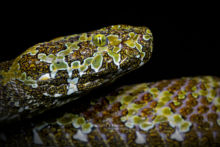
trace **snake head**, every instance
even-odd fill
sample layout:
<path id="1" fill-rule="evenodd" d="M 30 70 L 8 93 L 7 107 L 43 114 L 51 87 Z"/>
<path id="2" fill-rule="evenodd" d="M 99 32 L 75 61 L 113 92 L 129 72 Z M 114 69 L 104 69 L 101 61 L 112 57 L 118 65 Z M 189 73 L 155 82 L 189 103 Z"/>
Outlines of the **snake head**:
<path id="1" fill-rule="evenodd" d="M 77 52 L 73 52 L 72 54 L 69 54 L 69 59 L 73 60 L 72 65 L 78 65 L 73 69 L 78 69 L 79 74 L 82 80 L 81 85 L 83 86 L 77 86 L 82 88 L 88 89 L 92 87 L 97 87 L 97 86 L 107 82 L 114 81 L 118 77 L 141 66 L 149 60 L 151 56 L 152 50 L 152 34 L 150 30 L 146 27 L 141 27 L 125 25 L 114 25 L 103 28 L 86 33 L 82 33 L 79 38 L 83 42 L 78 43 Z"/>
<path id="2" fill-rule="evenodd" d="M 152 35 L 150 30 L 146 27 L 138 27 L 126 25 L 114 25 L 85 33 L 77 34 L 56 38 L 50 41 L 37 44 L 29 48 L 1 70 L 0 73 L 1 81 L 0 85 L 6 87 L 5 93 L 17 100 L 20 102 L 10 102 L 22 110 L 25 105 L 25 108 L 33 111 L 39 108 L 35 106 L 43 106 L 49 108 L 53 106 L 61 105 L 71 100 L 67 99 L 64 103 L 62 97 L 71 96 L 71 99 L 75 99 L 79 97 L 84 93 L 106 83 L 113 81 L 118 77 L 141 66 L 149 60 L 152 52 Z M 27 99 L 32 98 L 34 99 L 33 103 L 28 103 Z M 24 104 L 24 106 L 19 106 L 16 104 Z M 7 101 L 4 103 L 11 103 Z"/>
<path id="3" fill-rule="evenodd" d="M 104 83 L 111 81 L 124 74 L 141 66 L 149 60 L 152 52 L 152 35 L 150 30 L 146 27 L 123 25 L 113 25 L 89 32 L 56 38 L 50 41 L 37 44 L 31 47 L 15 59 L 9 68 L 0 72 L 1 77 L 3 77 L 2 84 L 6 85 L 9 83 L 16 83 L 21 89 L 25 89 L 28 94 L 30 92 L 33 97 L 44 95 L 44 96 L 55 97 L 61 97 L 66 95 L 70 95 L 74 93 L 81 93 L 103 84 Z M 39 94 L 34 95 L 35 93 Z"/>

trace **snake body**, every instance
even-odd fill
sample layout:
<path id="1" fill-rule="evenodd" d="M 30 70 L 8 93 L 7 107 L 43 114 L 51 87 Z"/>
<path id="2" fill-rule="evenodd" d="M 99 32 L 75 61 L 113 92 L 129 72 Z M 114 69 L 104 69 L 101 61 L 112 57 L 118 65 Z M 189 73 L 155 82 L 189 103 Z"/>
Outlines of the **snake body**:
<path id="1" fill-rule="evenodd" d="M 62 112 L 62 115 L 42 120 L 31 122 L 29 126 L 22 126 L 18 131 L 10 130 L 0 133 L 1 142 L 10 146 L 18 146 L 22 144 L 33 146 L 220 146 L 220 78 L 211 76 L 201 76 L 199 77 L 184 77 L 179 79 L 165 80 L 120 87 L 111 93 L 101 97 L 91 97 L 89 102 L 85 103 L 80 102 L 72 106 L 69 110 Z M 29 101 L 29 97 L 36 99 L 39 104 L 45 105 L 43 111 L 63 104 L 69 101 L 80 97 L 85 92 L 110 81 L 127 72 L 138 68 L 149 60 L 152 50 L 152 35 L 149 29 L 145 27 L 136 27 L 124 25 L 114 25 L 89 33 L 85 33 L 77 35 L 77 39 L 71 42 L 71 45 L 61 51 L 60 48 L 45 47 L 47 43 L 43 43 L 42 49 L 38 48 L 41 45 L 37 45 L 31 48 L 14 60 L 3 63 L 1 67 L 1 88 L 5 90 L 1 92 L 1 98 L 5 105 L 1 104 L 2 110 L 9 109 L 8 113 L 1 113 L 4 118 L 2 121 L 10 119 L 9 115 L 22 116 L 27 117 L 26 113 L 17 113 L 20 108 L 16 109 L 6 103 L 12 99 L 18 100 L 21 95 L 15 95 L 22 92 L 25 101 Z M 38 72 L 23 70 L 26 62 L 30 68 L 32 61 L 39 63 Z M 85 57 L 80 56 L 78 52 L 88 53 L 85 48 L 89 50 L 91 47 L 98 52 Z M 55 42 L 62 43 L 70 37 L 62 37 L 49 42 L 48 44 Z M 60 55 L 66 55 L 67 58 L 50 59 L 49 54 Z M 31 107 L 35 105 L 27 105 L 30 109 L 30 115 L 37 111 L 42 107 Z M 48 67 L 46 72 L 42 69 L 43 63 L 48 63 Z M 59 91 L 59 85 L 66 85 L 66 90 Z M 62 63 L 62 67 L 55 68 L 57 60 Z M 51 87 L 55 87 L 54 93 L 48 91 Z M 82 40 L 86 39 L 87 44 L 81 43 L 79 37 Z M 79 67 L 75 69 L 74 63 L 78 63 Z M 20 79 L 24 72 L 26 73 L 25 78 Z M 92 57 L 90 64 L 87 65 L 87 61 Z M 26 80 L 35 80 L 36 82 L 26 82 Z M 63 68 L 65 62 L 69 68 Z M 11 74 L 12 70 L 17 72 L 17 74 Z M 23 107 L 29 102 L 23 102 Z M 78 82 L 74 81 L 74 78 L 78 78 Z M 48 86 L 45 90 L 42 88 Z M 41 55 L 43 51 L 45 55 Z M 36 58 L 32 60 L 32 56 Z M 27 92 L 24 96 L 24 91 Z M 109 81 L 102 81 L 105 79 Z"/>

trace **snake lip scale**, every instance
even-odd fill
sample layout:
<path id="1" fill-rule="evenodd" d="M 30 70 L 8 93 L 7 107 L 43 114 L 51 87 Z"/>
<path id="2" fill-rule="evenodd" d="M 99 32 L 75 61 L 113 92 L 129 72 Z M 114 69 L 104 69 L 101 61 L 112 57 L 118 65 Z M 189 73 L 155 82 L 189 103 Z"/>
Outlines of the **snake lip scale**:
<path id="1" fill-rule="evenodd" d="M 0 132 L 0 145 L 15 146 L 23 145 L 32 146 L 149 146 L 216 146 L 220 145 L 220 78 L 212 76 L 182 77 L 178 79 L 164 80 L 156 82 L 134 84 L 122 86 L 110 93 L 100 97 L 96 95 L 88 95 L 89 92 L 102 86 L 111 83 L 118 78 L 142 66 L 149 61 L 153 50 L 153 37 L 149 28 L 142 26 L 118 25 L 113 25 L 85 33 L 71 35 L 56 38 L 47 42 L 39 43 L 29 48 L 14 59 L 0 63 L 0 124 L 6 124 L 7 128 Z M 69 103 L 68 108 L 63 111 L 60 109 L 53 109 Z M 15 129 L 8 129 L 11 125 L 15 125 L 16 123 L 21 124 Z M 57 110 L 60 115 L 50 115 L 50 113 L 56 113 Z M 38 117 L 47 114 L 46 118 Z"/>

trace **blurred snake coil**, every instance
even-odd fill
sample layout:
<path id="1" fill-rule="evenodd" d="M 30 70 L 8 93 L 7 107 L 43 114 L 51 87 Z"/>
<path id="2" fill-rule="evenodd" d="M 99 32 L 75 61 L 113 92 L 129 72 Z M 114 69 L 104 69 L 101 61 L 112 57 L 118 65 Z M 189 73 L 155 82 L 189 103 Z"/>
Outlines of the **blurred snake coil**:
<path id="1" fill-rule="evenodd" d="M 84 95 L 88 98 L 88 93 L 104 85 L 107 86 L 119 77 L 144 65 L 150 58 L 152 53 L 153 39 L 151 32 L 148 27 L 124 25 L 113 25 L 89 32 L 56 38 L 50 41 L 37 44 L 29 48 L 19 56 L 12 60 L 0 63 L 0 146 L 7 146 L 108 146 L 106 147 L 116 146 L 220 146 L 220 78 L 213 76 L 183 77 L 178 79 L 164 80 L 156 82 L 144 83 L 123 86 L 103 96 L 99 97 L 89 95 L 90 99 L 80 100 Z M 58 116 L 51 115 L 41 120 L 34 121 L 34 119 L 49 112 L 56 112 L 57 108 L 70 102 L 73 103 L 72 107 Z M 29 122 L 21 125 L 16 129 L 11 129 L 18 123 Z M 8 129 L 3 129 L 5 125 Z M 73 104 L 75 100 L 77 104 Z"/>

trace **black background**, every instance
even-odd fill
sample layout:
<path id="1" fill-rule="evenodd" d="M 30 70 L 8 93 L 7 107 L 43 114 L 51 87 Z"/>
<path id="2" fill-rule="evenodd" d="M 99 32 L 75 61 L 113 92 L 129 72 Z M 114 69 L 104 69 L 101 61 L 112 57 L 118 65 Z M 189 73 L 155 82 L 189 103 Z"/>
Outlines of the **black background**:
<path id="1" fill-rule="evenodd" d="M 152 57 L 150 61 L 142 67 L 137 70 L 126 75 L 118 80 L 113 86 L 117 87 L 121 85 L 135 83 L 156 81 L 166 79 L 179 78 L 183 76 L 190 76 L 209 75 L 220 76 L 219 64 L 220 62 L 219 45 L 219 29 L 217 17 L 203 16 L 205 15 L 198 16 L 194 15 L 182 16 L 177 15 L 169 16 L 160 16 L 146 15 L 145 10 L 140 11 L 138 7 L 131 11 L 129 8 L 119 12 L 115 7 L 115 13 L 104 9 L 101 10 L 93 9 L 86 11 L 87 9 L 80 11 L 74 7 L 71 11 L 59 10 L 53 7 L 51 9 L 40 7 L 36 8 L 28 7 L 22 8 L 9 8 L 1 18 L 2 30 L 1 48 L 0 61 L 7 60 L 14 58 L 29 47 L 37 43 L 47 41 L 56 37 L 78 33 L 86 32 L 113 24 L 125 24 L 146 26 L 150 28 L 153 33 L 154 39 L 154 49 Z"/>

